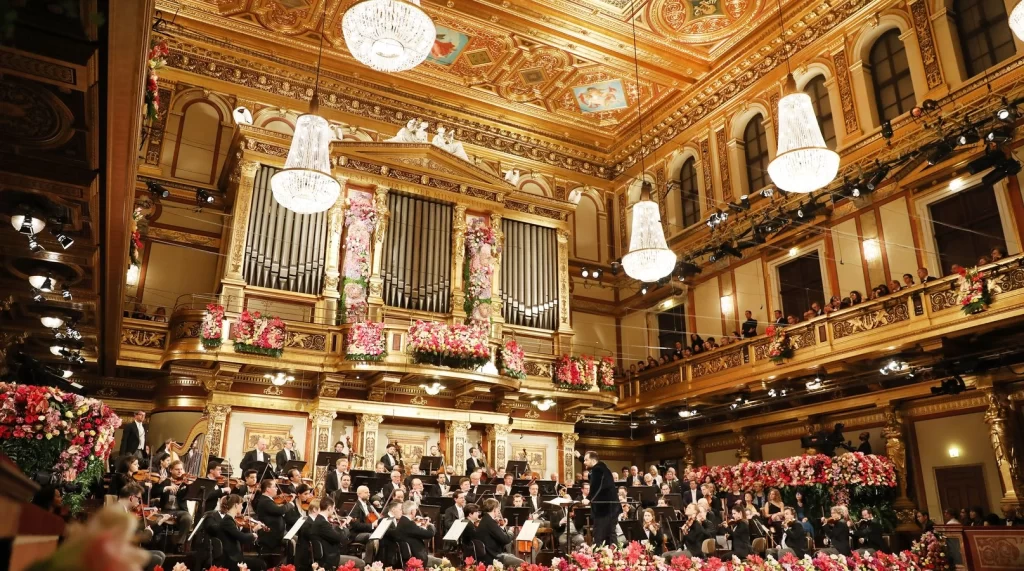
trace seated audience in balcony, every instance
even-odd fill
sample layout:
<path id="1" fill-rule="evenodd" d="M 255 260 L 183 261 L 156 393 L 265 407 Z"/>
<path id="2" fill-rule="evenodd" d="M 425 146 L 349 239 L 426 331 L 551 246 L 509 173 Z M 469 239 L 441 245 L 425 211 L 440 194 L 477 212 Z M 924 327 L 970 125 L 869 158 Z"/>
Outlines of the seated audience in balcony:
<path id="1" fill-rule="evenodd" d="M 920 267 L 917 271 L 917 275 L 921 284 L 926 284 L 936 279 L 929 275 L 928 269 L 924 267 Z"/>
<path id="2" fill-rule="evenodd" d="M 844 297 L 840 303 L 839 309 L 844 309 L 848 308 L 852 306 L 852 300 L 848 297 Z"/>
<path id="3" fill-rule="evenodd" d="M 863 296 L 859 291 L 855 290 L 851 290 L 849 297 L 851 304 L 851 306 L 859 304 L 863 302 Z"/>
<path id="4" fill-rule="evenodd" d="M 704 346 L 706 351 L 710 351 L 719 348 L 719 346 L 714 337 L 709 337 L 705 342 Z"/>
<path id="5" fill-rule="evenodd" d="M 913 287 L 915 284 L 914 276 L 908 272 L 903 275 L 903 283 L 904 287 Z"/>
<path id="6" fill-rule="evenodd" d="M 934 525 L 927 511 L 922 511 L 918 510 L 915 514 L 915 520 L 919 527 L 922 533 L 934 531 Z"/>
<path id="7" fill-rule="evenodd" d="M 690 333 L 690 344 L 691 350 L 693 354 L 697 354 L 703 352 L 704 348 L 704 340 L 700 336 L 695 333 Z"/>
<path id="8" fill-rule="evenodd" d="M 977 266 L 982 266 L 991 263 L 989 257 L 983 255 L 978 259 Z"/>
<path id="9" fill-rule="evenodd" d="M 636 365 L 630 365 L 628 372 L 628 375 L 631 379 L 631 377 L 635 377 L 638 371 Z"/>
<path id="10" fill-rule="evenodd" d="M 1005 521 L 997 515 L 993 513 L 987 514 L 983 520 L 983 526 L 1001 526 L 1006 525 Z"/>
<path id="11" fill-rule="evenodd" d="M 153 319 L 156 322 L 167 322 L 166 312 L 166 308 L 162 306 L 156 308 Z"/>
<path id="12" fill-rule="evenodd" d="M 944 509 L 942 515 L 946 525 L 960 525 L 960 522 L 953 510 L 948 509 Z"/>
<path id="13" fill-rule="evenodd" d="M 636 371 L 638 372 L 642 372 L 647 368 L 645 362 L 641 360 L 637 362 L 636 367 Z"/>
<path id="14" fill-rule="evenodd" d="M 672 352 L 671 355 L 670 362 L 674 362 L 678 361 L 682 359 L 682 357 L 681 353 Z"/>
<path id="15" fill-rule="evenodd" d="M 880 296 L 886 296 L 890 294 L 891 292 L 889 288 L 886 284 L 880 284 L 877 288 L 879 292 Z"/>
<path id="16" fill-rule="evenodd" d="M 734 340 L 732 336 L 723 336 L 719 347 L 723 347 L 731 344 L 735 341 Z"/>
<path id="17" fill-rule="evenodd" d="M 815 317 L 823 315 L 824 313 L 820 303 L 816 302 L 812 302 L 810 310 L 813 313 Z"/>
<path id="18" fill-rule="evenodd" d="M 998 246 L 992 249 L 990 253 L 990 257 L 992 262 L 996 262 L 1000 260 L 1005 257 L 1006 257 L 1006 253 L 1004 247 Z"/>
<path id="19" fill-rule="evenodd" d="M 902 290 L 902 287 L 899 281 L 894 279 L 890 281 L 889 285 L 889 289 L 891 293 L 896 293 Z"/>
<path id="20" fill-rule="evenodd" d="M 950 271 L 949 275 L 956 275 L 960 273 L 963 269 L 963 268 L 960 264 L 954 263 L 952 265 L 951 263 Z"/>
<path id="21" fill-rule="evenodd" d="M 741 325 L 742 333 L 743 338 L 752 338 L 757 336 L 757 328 L 758 324 L 752 315 L 752 311 L 747 310 L 744 312 L 745 320 Z"/>
<path id="22" fill-rule="evenodd" d="M 814 311 L 810 309 L 809 309 L 803 313 L 803 321 L 807 321 L 812 320 L 816 317 L 816 315 Z"/>
<path id="23" fill-rule="evenodd" d="M 656 368 L 659 364 L 657 360 L 652 356 L 649 355 L 647 359 L 646 368 L 647 369 L 651 369 Z"/>
<path id="24" fill-rule="evenodd" d="M 799 319 L 796 316 L 792 315 L 788 315 L 786 319 L 786 324 L 789 325 L 793 325 L 799 323 Z"/>
<path id="25" fill-rule="evenodd" d="M 965 520 L 963 525 L 978 526 L 983 526 L 985 522 L 985 510 L 980 506 L 974 506 L 969 509 L 966 522 Z"/>
<path id="26" fill-rule="evenodd" d="M 774 310 L 774 318 L 773 322 L 777 325 L 787 325 L 787 320 L 783 316 L 782 310 Z"/>
<path id="27" fill-rule="evenodd" d="M 682 357 L 685 359 L 689 358 L 693 356 L 693 353 L 690 348 L 685 348 L 683 351 Z"/>
<path id="28" fill-rule="evenodd" d="M 659 359 L 659 366 L 667 364 L 669 362 L 668 359 L 667 355 L 661 355 Z"/>
<path id="29" fill-rule="evenodd" d="M 681 341 L 676 341 L 674 344 L 674 354 L 678 355 L 681 359 L 684 348 L 684 347 Z"/>

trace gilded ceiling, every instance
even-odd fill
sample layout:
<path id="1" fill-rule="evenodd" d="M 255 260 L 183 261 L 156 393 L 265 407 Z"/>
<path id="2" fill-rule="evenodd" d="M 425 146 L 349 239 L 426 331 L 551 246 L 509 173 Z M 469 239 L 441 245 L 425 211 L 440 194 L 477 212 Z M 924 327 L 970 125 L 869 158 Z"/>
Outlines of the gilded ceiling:
<path id="1" fill-rule="evenodd" d="M 692 85 L 708 75 L 713 63 L 720 63 L 727 50 L 773 17 L 776 4 L 765 0 L 566 0 L 425 0 L 423 5 L 437 26 L 437 39 L 428 61 L 411 71 L 387 77 L 362 66 L 349 56 L 340 30 L 342 15 L 356 0 L 166 0 L 159 8 L 175 15 L 176 23 L 271 54 L 307 63 L 318 46 L 321 15 L 326 7 L 327 69 L 369 81 L 382 81 L 416 96 L 438 97 L 498 121 L 541 123 L 559 135 L 607 149 L 635 132 L 638 102 L 645 111 L 664 112 L 678 108 Z M 633 22 L 636 26 L 640 73 L 638 90 L 633 55 Z"/>

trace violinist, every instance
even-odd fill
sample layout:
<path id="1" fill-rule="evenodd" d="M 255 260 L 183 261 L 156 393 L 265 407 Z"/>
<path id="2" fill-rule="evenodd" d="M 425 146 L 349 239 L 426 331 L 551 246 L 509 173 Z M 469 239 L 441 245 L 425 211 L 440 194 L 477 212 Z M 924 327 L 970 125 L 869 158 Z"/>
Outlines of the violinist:
<path id="1" fill-rule="evenodd" d="M 409 494 L 409 500 L 415 502 L 418 508 L 422 500 L 426 495 L 422 481 L 418 478 L 413 478 L 411 482 L 411 488 Z"/>
<path id="2" fill-rule="evenodd" d="M 295 509 L 289 509 L 284 515 L 286 529 L 290 529 L 300 518 L 307 517 L 310 504 L 314 497 L 313 491 L 308 484 L 302 483 L 295 487 L 294 497 L 291 502 Z"/>
<path id="3" fill-rule="evenodd" d="M 504 508 L 504 506 L 508 499 L 508 494 L 504 483 L 497 483 L 494 491 L 493 496 Z"/>
<path id="4" fill-rule="evenodd" d="M 468 476 L 482 468 L 486 468 L 486 461 L 480 457 L 480 452 L 478 448 L 472 447 L 470 450 L 470 458 L 467 458 L 466 463 L 466 470 L 465 474 Z"/>
<path id="5" fill-rule="evenodd" d="M 331 496 L 342 486 L 342 477 L 349 474 L 349 460 L 346 458 L 337 458 L 335 469 L 328 474 L 325 479 L 325 484 L 324 491 L 326 496 Z"/>
<path id="6" fill-rule="evenodd" d="M 726 524 L 727 528 L 727 534 L 732 543 L 732 555 L 742 560 L 746 558 L 752 551 L 752 545 L 750 524 L 747 520 L 744 508 L 740 505 L 734 505 L 731 509 L 731 518 Z"/>
<path id="7" fill-rule="evenodd" d="M 117 461 L 114 473 L 111 475 L 110 486 L 107 492 L 110 495 L 118 496 L 122 488 L 128 484 L 134 482 L 134 474 L 139 471 L 139 461 L 136 456 L 121 456 Z M 151 482 L 147 479 L 138 483 L 145 489 L 151 488 Z"/>
<path id="8" fill-rule="evenodd" d="M 167 452 L 159 452 L 154 456 L 152 466 L 156 466 L 151 471 L 158 473 L 161 479 L 164 480 L 168 477 L 169 468 L 173 458 Z"/>
<path id="9" fill-rule="evenodd" d="M 186 508 L 185 497 L 188 483 L 185 477 L 183 463 L 179 459 L 169 464 L 169 477 L 160 484 L 160 506 L 162 513 L 176 518 L 176 535 L 175 540 L 178 545 L 182 545 L 188 537 L 192 524 L 192 517 Z"/>
<path id="10" fill-rule="evenodd" d="M 350 513 L 352 520 L 349 525 L 351 532 L 354 536 L 353 541 L 364 544 L 372 532 L 374 528 L 373 524 L 379 519 L 380 515 L 373 506 L 370 501 L 370 492 L 367 486 L 363 485 L 358 487 L 356 491 L 357 497 Z"/>
<path id="11" fill-rule="evenodd" d="M 525 562 L 506 551 L 515 537 L 504 530 L 505 520 L 501 518 L 501 507 L 498 501 L 492 498 L 488 498 L 483 501 L 481 508 L 483 512 L 476 530 L 474 539 L 481 541 L 485 548 L 485 553 L 480 554 L 480 562 L 486 565 L 492 565 L 495 560 L 500 561 L 505 568 L 519 567 Z"/>
<path id="12" fill-rule="evenodd" d="M 412 557 L 424 562 L 424 568 L 436 567 L 441 565 L 441 560 L 429 554 L 426 545 L 435 535 L 435 528 L 427 518 L 417 517 L 418 505 L 411 500 L 403 503 L 402 508 L 403 515 L 398 521 L 396 531 L 398 540 L 408 544 Z M 403 568 L 409 562 L 403 559 Z"/>
<path id="13" fill-rule="evenodd" d="M 391 473 L 391 480 L 382 488 L 381 495 L 385 499 L 393 495 L 396 490 L 400 490 L 405 491 L 406 489 L 404 484 L 402 481 L 402 473 L 394 469 Z"/>
<path id="14" fill-rule="evenodd" d="M 448 497 L 451 493 L 451 487 L 447 476 L 444 472 L 437 475 L 437 483 L 440 493 L 442 497 Z"/>
<path id="15" fill-rule="evenodd" d="M 250 571 L 265 571 L 267 567 L 262 558 L 243 555 L 242 544 L 252 545 L 256 540 L 258 535 L 240 529 L 235 519 L 242 511 L 242 497 L 233 494 L 221 499 L 220 511 L 221 519 L 219 528 L 216 536 L 221 540 L 223 547 L 222 555 L 216 563 L 220 567 L 231 569 L 237 568 L 239 563 L 244 563 Z"/>
<path id="16" fill-rule="evenodd" d="M 442 516 L 442 535 L 446 534 L 456 520 L 462 520 L 465 516 L 466 498 L 465 493 L 460 490 L 454 493 L 454 504 L 450 507 L 446 509 Z"/>
<path id="17" fill-rule="evenodd" d="M 139 484 L 132 482 L 122 487 L 117 494 L 118 498 L 117 502 L 127 512 L 140 515 L 139 526 L 134 541 L 140 545 L 151 541 L 154 535 L 145 518 L 141 516 L 143 488 Z M 150 560 L 145 569 L 151 570 L 163 563 L 165 559 L 165 555 L 162 551 L 149 550 Z"/>
<path id="18" fill-rule="evenodd" d="M 787 552 L 791 552 L 799 559 L 803 558 L 807 550 L 807 538 L 806 531 L 796 518 L 796 512 L 793 507 L 785 506 L 781 514 L 772 515 L 773 525 L 775 529 L 775 534 L 778 538 L 776 549 L 769 549 L 767 554 L 772 555 L 778 560 Z"/>
<path id="19" fill-rule="evenodd" d="M 250 513 L 255 510 L 254 501 L 259 496 L 259 484 L 257 478 L 257 472 L 254 470 L 247 470 L 244 474 L 244 480 L 234 489 L 234 493 L 242 497 L 244 506 L 242 510 L 246 513 Z"/>
<path id="20" fill-rule="evenodd" d="M 468 524 L 464 530 L 460 540 L 466 550 L 472 545 L 473 540 L 477 538 L 477 529 L 480 523 L 482 514 L 480 507 L 476 504 L 469 503 L 464 506 L 465 520 Z"/>
<path id="21" fill-rule="evenodd" d="M 277 481 L 269 478 L 263 480 L 260 484 L 261 495 L 254 500 L 257 520 L 266 525 L 268 529 L 265 533 L 261 534 L 260 543 L 263 548 L 274 550 L 279 548 L 283 537 L 286 531 L 284 516 L 290 510 L 295 508 L 294 504 L 290 503 L 279 505 L 273 500 L 278 494 Z"/>
<path id="22" fill-rule="evenodd" d="M 397 448 L 395 443 L 389 443 L 386 448 L 386 452 L 380 459 L 387 471 L 393 471 L 398 463 Z"/>
<path id="23" fill-rule="evenodd" d="M 395 528 L 397 522 L 402 516 L 402 501 L 393 501 L 388 504 L 382 517 L 371 524 L 373 530 L 384 521 L 391 521 L 391 526 L 380 540 L 368 540 L 366 544 L 366 551 L 364 555 L 364 561 L 368 563 L 377 561 L 388 562 L 393 561 L 399 557 L 399 553 L 397 541 L 398 537 Z"/>
<path id="24" fill-rule="evenodd" d="M 218 483 L 218 486 L 210 490 L 205 497 L 205 501 L 207 505 L 215 505 L 220 498 L 231 494 L 232 490 L 227 480 L 222 483 Z M 211 463 L 208 467 L 207 472 L 207 478 L 219 482 L 222 477 L 222 469 L 220 464 Z"/>
<path id="25" fill-rule="evenodd" d="M 292 494 L 296 494 L 296 491 L 299 486 L 305 484 L 302 480 L 301 472 L 297 469 L 294 468 L 288 471 L 287 480 L 279 486 L 282 493 Z"/>
<path id="26" fill-rule="evenodd" d="M 385 464 L 382 462 L 377 462 L 375 466 L 375 472 L 378 473 L 388 473 L 388 470 L 386 468 Z"/>
<path id="27" fill-rule="evenodd" d="M 680 538 L 683 544 L 683 551 L 668 552 L 665 555 L 666 560 L 670 561 L 672 556 L 683 555 L 687 557 L 702 557 L 702 544 L 704 540 L 714 536 L 709 534 L 703 523 L 703 515 L 698 509 L 696 504 L 689 504 L 685 509 L 685 515 L 687 519 L 680 530 Z"/>
<path id="28" fill-rule="evenodd" d="M 649 545 L 652 547 L 655 555 L 663 555 L 667 541 L 667 536 L 663 530 L 662 531 L 652 508 L 643 509 L 642 524 L 643 534 L 641 543 Z"/>
<path id="29" fill-rule="evenodd" d="M 823 550 L 827 553 L 835 553 L 847 556 L 851 556 L 850 538 L 851 532 L 847 522 L 848 513 L 846 506 L 833 506 L 830 511 L 830 518 L 822 518 L 821 521 L 823 530 L 826 536 L 824 540 L 828 548 Z"/>
<path id="30" fill-rule="evenodd" d="M 331 498 L 325 497 L 318 501 L 314 500 L 310 505 L 310 519 L 308 537 L 311 540 L 319 541 L 323 550 L 323 557 L 315 562 L 325 569 L 335 569 L 350 562 L 358 568 L 362 568 L 366 565 L 361 559 L 341 554 L 349 543 L 350 530 L 348 528 L 349 519 L 345 518 L 340 524 L 336 523 L 335 504 Z"/>

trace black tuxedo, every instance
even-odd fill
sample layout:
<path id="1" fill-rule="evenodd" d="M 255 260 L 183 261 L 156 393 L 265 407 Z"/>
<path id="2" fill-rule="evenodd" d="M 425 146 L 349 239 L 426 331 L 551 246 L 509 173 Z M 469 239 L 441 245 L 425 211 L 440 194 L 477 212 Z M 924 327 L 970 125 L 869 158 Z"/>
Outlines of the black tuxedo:
<path id="1" fill-rule="evenodd" d="M 276 466 L 279 471 L 283 469 L 286 463 L 289 459 L 286 457 L 286 453 L 291 455 L 290 461 L 291 460 L 300 460 L 299 455 L 293 450 L 287 450 L 283 449 L 278 451 L 275 458 L 275 462 Z"/>
<path id="2" fill-rule="evenodd" d="M 262 497 L 255 503 L 256 511 L 256 519 L 268 526 L 269 530 L 266 530 L 260 534 L 260 542 L 262 546 L 271 549 L 276 549 L 280 546 L 283 536 L 286 533 L 284 515 L 288 509 L 288 504 L 278 505 L 270 497 Z"/>
<path id="3" fill-rule="evenodd" d="M 400 487 L 390 481 L 384 485 L 381 494 L 382 500 L 387 500 L 392 497 L 394 490 Z"/>
<path id="4" fill-rule="evenodd" d="M 342 549 L 349 541 L 348 531 L 344 529 L 339 529 L 330 524 L 322 514 L 318 514 L 316 518 L 312 519 L 308 535 L 309 539 L 318 541 L 322 544 L 323 552 L 323 558 L 317 563 L 326 569 L 334 569 L 338 567 Z"/>
<path id="5" fill-rule="evenodd" d="M 636 540 L 646 540 L 652 547 L 655 555 L 662 555 L 664 551 L 664 548 L 667 538 L 666 534 L 660 531 L 658 532 L 652 532 L 645 529 L 642 536 L 633 539 Z"/>
<path id="6" fill-rule="evenodd" d="M 934 279 L 937 279 L 929 275 L 921 279 L 920 283 L 923 284 L 936 280 Z"/>
<path id="7" fill-rule="evenodd" d="M 358 499 L 357 499 L 351 511 L 352 520 L 349 524 L 352 534 L 372 533 L 373 529 L 372 524 L 367 522 L 368 512 L 373 510 L 372 506 L 367 501 L 365 509 Z"/>
<path id="8" fill-rule="evenodd" d="M 882 529 L 880 524 L 873 520 L 861 522 L 854 533 L 854 537 L 858 540 L 853 548 L 857 549 L 869 549 L 882 550 L 884 546 L 882 535 Z M 865 539 L 863 543 L 859 541 L 861 538 Z"/>
<path id="9" fill-rule="evenodd" d="M 749 338 L 756 337 L 757 335 L 758 322 L 752 318 L 743 322 L 741 326 L 742 334 L 744 338 Z"/>
<path id="10" fill-rule="evenodd" d="M 688 531 L 683 537 L 683 542 L 685 549 L 689 551 L 692 556 L 702 557 L 702 541 L 711 537 L 703 525 L 695 519 L 690 526 Z"/>
<path id="11" fill-rule="evenodd" d="M 795 520 L 789 523 L 789 527 L 785 529 L 784 536 L 785 546 L 793 550 L 797 558 L 803 558 L 807 551 L 808 546 L 807 541 L 806 532 L 802 525 L 799 521 Z"/>
<path id="12" fill-rule="evenodd" d="M 223 547 L 223 552 L 218 565 L 230 569 L 237 568 L 239 563 L 245 563 L 250 570 L 257 571 L 265 571 L 266 565 L 261 558 L 254 557 L 247 557 L 243 556 L 242 544 L 252 544 L 256 537 L 250 533 L 240 530 L 230 515 L 224 515 L 221 520 L 217 537 L 221 540 Z"/>
<path id="13" fill-rule="evenodd" d="M 485 548 L 485 554 L 479 559 L 486 565 L 492 565 L 495 557 L 505 551 L 506 547 L 513 539 L 511 535 L 500 527 L 496 521 L 488 514 L 483 514 L 476 530 L 474 538 L 482 542 Z"/>
<path id="14" fill-rule="evenodd" d="M 380 459 L 380 460 L 384 465 L 388 472 L 392 471 L 397 463 L 397 460 L 385 453 Z"/>
<path id="15" fill-rule="evenodd" d="M 486 468 L 486 462 L 482 458 L 478 458 L 474 459 L 471 455 L 470 457 L 466 459 L 466 468 L 465 475 L 468 477 L 471 473 L 475 471 L 479 468 Z"/>
<path id="16" fill-rule="evenodd" d="M 835 548 L 841 555 L 848 556 L 851 554 L 850 535 L 849 527 L 845 521 L 840 520 L 834 523 L 826 525 L 824 529 L 825 533 L 829 539 L 830 547 Z"/>
<path id="17" fill-rule="evenodd" d="M 700 499 L 704 497 L 702 493 L 699 488 L 693 489 L 692 490 L 688 488 L 681 492 L 682 498 L 682 502 L 684 506 L 693 503 L 695 504 Z"/>
<path id="18" fill-rule="evenodd" d="M 745 521 L 729 524 L 729 536 L 732 542 L 732 554 L 742 560 L 746 558 L 752 551 L 752 547 L 751 532 L 749 523 Z"/>
<path id="19" fill-rule="evenodd" d="M 460 518 L 458 511 L 458 508 L 454 505 L 453 505 L 446 509 L 442 516 L 442 533 L 445 534 L 451 527 L 456 520 L 462 519 L 465 515 L 465 510 L 463 507 L 463 514 Z"/>
<path id="20" fill-rule="evenodd" d="M 123 426 L 121 445 L 119 455 L 130 455 L 135 454 L 139 451 L 140 447 L 144 449 L 145 445 L 144 438 L 149 434 L 142 434 L 141 437 L 135 420 Z M 143 431 L 144 433 L 148 432 L 144 426 Z"/>
<path id="21" fill-rule="evenodd" d="M 326 495 L 330 496 L 340 488 L 341 480 L 345 473 L 334 470 L 327 474 L 325 478 L 325 484 L 324 491 Z"/>
<path id="22" fill-rule="evenodd" d="M 857 452 L 860 452 L 864 454 L 872 454 L 872 449 L 870 441 L 863 441 L 858 447 Z"/>
<path id="23" fill-rule="evenodd" d="M 243 474 L 258 461 L 257 456 L 258 451 L 254 449 L 245 453 L 240 463 L 240 468 Z M 269 464 L 266 474 L 257 474 L 258 478 L 274 477 L 275 476 L 273 467 L 269 465 L 271 458 L 269 453 L 263 451 L 263 461 Z"/>
<path id="24" fill-rule="evenodd" d="M 432 524 L 426 528 L 421 527 L 407 517 L 404 516 L 398 520 L 396 531 L 398 540 L 408 543 L 412 556 L 427 564 L 429 554 L 425 543 L 435 536 L 435 530 Z"/>
<path id="25" fill-rule="evenodd" d="M 589 471 L 590 494 L 587 498 L 591 503 L 591 514 L 593 526 L 593 540 L 595 545 L 605 544 L 612 545 L 617 543 L 615 528 L 617 517 L 621 510 L 614 480 L 611 472 L 605 463 L 598 461 Z"/>

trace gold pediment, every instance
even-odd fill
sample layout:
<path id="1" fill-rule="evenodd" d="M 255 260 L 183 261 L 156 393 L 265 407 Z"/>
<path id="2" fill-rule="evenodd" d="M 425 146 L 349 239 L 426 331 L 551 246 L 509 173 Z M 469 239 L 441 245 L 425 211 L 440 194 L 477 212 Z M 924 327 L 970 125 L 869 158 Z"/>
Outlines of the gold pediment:
<path id="1" fill-rule="evenodd" d="M 378 164 L 382 164 L 401 169 L 409 169 L 429 175 L 436 175 L 474 185 L 484 186 L 499 192 L 510 193 L 516 189 L 501 177 L 429 143 L 371 142 L 342 141 L 332 144 L 332 155 L 352 159 L 363 160 Z"/>

